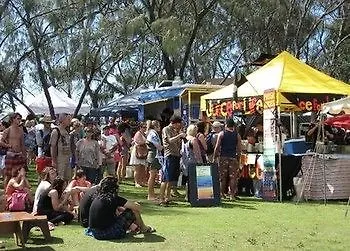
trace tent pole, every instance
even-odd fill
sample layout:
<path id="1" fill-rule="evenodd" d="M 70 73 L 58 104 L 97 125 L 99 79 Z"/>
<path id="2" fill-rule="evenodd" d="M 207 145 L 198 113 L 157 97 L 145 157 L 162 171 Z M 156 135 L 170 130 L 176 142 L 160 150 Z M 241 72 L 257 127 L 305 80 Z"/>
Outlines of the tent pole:
<path id="1" fill-rule="evenodd" d="M 191 123 L 191 92 L 192 91 L 188 90 L 188 118 L 189 122 L 188 120 L 188 125 L 192 124 Z"/>
<path id="2" fill-rule="evenodd" d="M 323 183 L 324 191 L 324 204 L 325 206 L 327 202 L 326 187 L 326 181 L 325 164 L 325 155 L 326 147 L 325 143 L 326 143 L 325 137 L 326 137 L 324 125 L 324 116 L 321 116 L 320 120 L 322 125 L 322 129 L 321 127 L 322 132 L 323 146 L 323 151 L 322 155 L 323 159 L 323 165 L 322 163 L 323 169 L 323 177 L 324 185 Z"/>
<path id="3" fill-rule="evenodd" d="M 282 180 L 282 144 L 281 129 L 280 112 L 281 114 L 280 108 L 281 107 L 277 106 L 277 121 L 278 141 L 278 149 L 279 167 L 279 199 L 281 203 L 282 201 Z"/>
<path id="4" fill-rule="evenodd" d="M 294 137 L 293 134 L 293 112 L 290 112 L 289 116 L 290 114 L 290 129 L 289 127 L 290 131 L 289 130 L 290 133 L 290 137 L 293 138 Z"/>

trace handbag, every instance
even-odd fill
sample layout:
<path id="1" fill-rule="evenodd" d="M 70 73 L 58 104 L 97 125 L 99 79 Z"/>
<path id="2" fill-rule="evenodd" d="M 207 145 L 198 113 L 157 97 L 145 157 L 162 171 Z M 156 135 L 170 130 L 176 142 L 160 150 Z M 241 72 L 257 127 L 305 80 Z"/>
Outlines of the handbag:
<path id="1" fill-rule="evenodd" d="M 16 191 L 12 193 L 11 198 L 9 204 L 9 211 L 24 211 L 26 207 L 26 203 L 28 196 L 28 195 L 26 192 L 18 190 L 16 190 Z"/>
<path id="2" fill-rule="evenodd" d="M 148 154 L 148 149 L 146 144 L 135 145 L 136 151 L 136 158 L 141 159 L 146 159 Z"/>

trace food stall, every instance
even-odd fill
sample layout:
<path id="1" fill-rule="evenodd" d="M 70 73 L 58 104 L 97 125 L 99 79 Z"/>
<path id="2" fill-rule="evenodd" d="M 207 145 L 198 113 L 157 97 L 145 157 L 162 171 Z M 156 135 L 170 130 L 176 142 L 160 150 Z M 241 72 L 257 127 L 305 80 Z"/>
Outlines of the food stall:
<path id="1" fill-rule="evenodd" d="M 316 145 L 316 152 L 311 155 L 307 155 L 302 157 L 303 185 L 303 194 L 304 198 L 312 200 L 348 199 L 350 195 L 350 167 L 349 169 L 350 156 L 350 97 L 346 97 L 346 98 L 323 104 L 321 112 L 324 122 L 324 126 L 328 126 L 332 128 L 332 139 L 327 139 L 320 136 Z M 335 116 L 326 118 L 325 114 L 331 114 Z M 322 125 L 318 128 L 322 131 Z"/>
<path id="2" fill-rule="evenodd" d="M 208 116 L 226 115 L 226 117 L 230 117 L 238 110 L 246 110 L 255 114 L 258 112 L 263 114 L 264 120 L 264 163 L 262 179 L 263 189 L 269 187 L 266 191 L 265 195 L 265 199 L 271 200 L 276 199 L 277 193 L 272 191 L 276 188 L 277 180 L 276 178 L 278 174 L 280 181 L 284 171 L 281 138 L 281 112 L 289 112 L 294 119 L 294 113 L 302 111 L 309 111 L 316 112 L 320 110 L 322 104 L 331 101 L 335 100 L 350 94 L 350 86 L 323 73 L 300 61 L 287 52 L 283 52 L 262 67 L 245 77 L 249 80 L 237 89 L 236 100 L 233 100 L 234 95 L 228 98 L 207 99 L 204 97 L 201 101 L 201 109 L 206 112 Z M 276 173 L 277 167 L 276 163 L 282 163 L 282 172 Z M 282 201 L 282 193 L 287 192 L 282 190 L 282 182 L 279 182 L 281 192 L 279 196 Z M 294 128 L 291 128 L 291 135 L 293 135 Z M 278 158 L 271 157 L 277 154 Z M 265 142 L 268 137 L 270 142 Z"/>
<path id="3" fill-rule="evenodd" d="M 200 114 L 200 97 L 223 87 L 219 85 L 203 84 L 182 84 L 180 85 L 176 85 L 172 85 L 149 89 L 138 90 L 133 93 L 118 98 L 110 102 L 105 106 L 100 108 L 94 112 L 94 115 L 109 116 L 115 116 L 123 113 L 128 114 L 137 120 L 142 121 L 146 119 L 156 119 L 161 120 L 163 115 L 167 115 L 175 113 L 182 116 L 186 124 L 192 121 L 199 120 Z"/>

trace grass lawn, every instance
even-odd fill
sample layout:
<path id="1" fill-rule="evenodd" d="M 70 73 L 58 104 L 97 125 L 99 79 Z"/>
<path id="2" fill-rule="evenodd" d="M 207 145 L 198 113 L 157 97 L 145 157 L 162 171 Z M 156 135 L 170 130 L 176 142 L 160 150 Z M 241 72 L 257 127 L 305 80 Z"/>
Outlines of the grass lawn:
<path id="1" fill-rule="evenodd" d="M 350 250 L 350 216 L 344 217 L 346 203 L 330 203 L 326 206 L 318 203 L 305 203 L 297 205 L 290 203 L 277 203 L 265 202 L 249 198 L 244 198 L 235 202 L 224 201 L 220 207 L 200 208 L 193 208 L 183 201 L 177 201 L 175 205 L 168 207 L 161 207 L 146 201 L 146 189 L 133 188 L 131 181 L 121 185 L 120 194 L 125 197 L 139 201 L 143 206 L 143 217 L 146 223 L 156 228 L 157 232 L 153 234 L 130 236 L 123 240 L 109 241 L 98 241 L 84 235 L 84 229 L 76 223 L 68 226 L 60 226 L 51 232 L 54 240 L 50 243 L 45 243 L 39 232 L 32 231 L 31 235 L 32 239 L 28 239 L 27 249 L 38 250 L 128 250 L 213 250 L 217 249 L 226 250 L 280 250 L 291 249 L 322 250 Z M 8 251 L 18 249 L 15 245 L 13 237 L 2 238 Z"/>

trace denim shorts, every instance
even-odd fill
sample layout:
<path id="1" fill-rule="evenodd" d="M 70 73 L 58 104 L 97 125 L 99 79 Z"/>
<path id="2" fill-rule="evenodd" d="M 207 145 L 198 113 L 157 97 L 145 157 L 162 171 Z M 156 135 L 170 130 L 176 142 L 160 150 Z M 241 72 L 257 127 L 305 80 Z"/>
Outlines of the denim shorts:
<path id="1" fill-rule="evenodd" d="M 180 172 L 180 158 L 179 156 L 175 156 L 172 155 L 164 157 L 164 165 L 162 169 L 162 181 L 165 182 L 177 182 L 179 178 Z"/>

